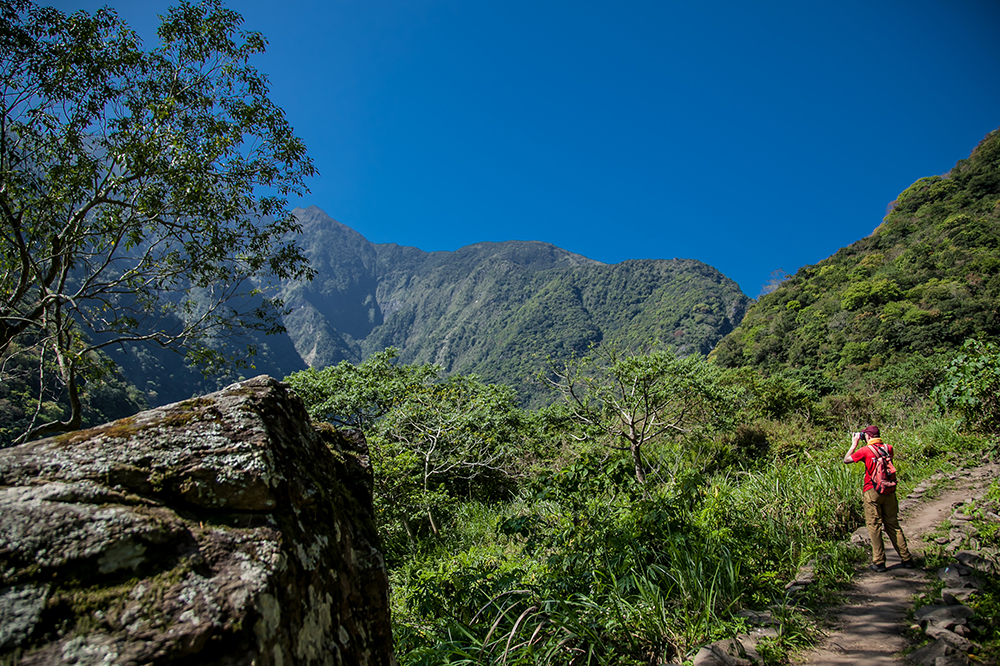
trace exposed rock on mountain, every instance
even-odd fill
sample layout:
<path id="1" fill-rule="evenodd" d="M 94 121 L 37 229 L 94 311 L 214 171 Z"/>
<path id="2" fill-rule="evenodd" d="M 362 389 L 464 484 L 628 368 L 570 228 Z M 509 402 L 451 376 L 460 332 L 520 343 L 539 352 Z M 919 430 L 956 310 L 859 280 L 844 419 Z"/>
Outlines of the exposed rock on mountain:
<path id="1" fill-rule="evenodd" d="M 304 227 L 300 242 L 317 276 L 309 283 L 296 282 L 286 286 L 283 293 L 287 305 L 292 311 L 285 319 L 285 324 L 300 356 L 308 366 L 321 367 L 346 359 L 361 361 L 362 354 L 360 344 L 375 328 L 383 323 L 383 312 L 377 299 L 378 279 L 376 247 L 354 230 L 329 218 L 315 206 L 307 209 L 296 209 L 295 213 Z"/>
<path id="2" fill-rule="evenodd" d="M 474 244 L 452 252 L 431 252 L 390 244 L 373 244 L 315 207 L 294 211 L 303 224 L 303 246 L 318 274 L 313 283 L 296 283 L 285 286 L 284 295 L 293 312 L 284 321 L 299 353 L 308 364 L 318 368 L 345 360 L 356 362 L 391 345 L 399 349 L 401 361 L 440 363 L 447 372 L 476 373 L 488 381 L 510 384 L 526 396 L 539 389 L 526 384 L 548 354 L 558 358 L 586 350 L 591 343 L 610 341 L 624 344 L 667 343 L 683 353 L 708 353 L 719 339 L 738 324 L 750 302 L 736 284 L 708 265 L 692 260 L 635 260 L 609 266 L 540 241 L 516 241 Z"/>
<path id="3" fill-rule="evenodd" d="M 371 475 L 363 438 L 311 426 L 303 405 L 278 381 L 260 376 L 208 396 L 155 409 L 99 427 L 0 451 L 0 659 L 28 665 L 57 663 L 214 664 L 394 664 L 384 564 L 378 550 L 371 503 Z"/>
<path id="4" fill-rule="evenodd" d="M 312 282 L 289 282 L 279 286 L 289 312 L 283 320 L 288 334 L 270 336 L 251 334 L 259 355 L 247 360 L 252 372 L 283 376 L 309 367 L 324 367 L 343 361 L 357 363 L 389 346 L 398 348 L 401 363 L 439 363 L 447 373 L 477 374 L 486 382 L 506 384 L 516 389 L 524 402 L 537 407 L 550 396 L 529 380 L 542 369 L 545 358 L 564 359 L 573 353 L 586 352 L 592 343 L 610 342 L 629 346 L 668 345 L 682 354 L 707 354 L 722 337 L 738 325 L 751 302 L 737 284 L 706 264 L 692 260 L 631 260 L 609 266 L 540 241 L 483 242 L 450 251 L 427 252 L 394 244 L 374 244 L 314 206 L 293 211 L 304 227 L 299 241 L 317 274 Z M 173 352 L 137 345 L 121 345 L 108 351 L 128 379 L 147 394 L 150 404 L 162 404 L 202 393 L 243 377 L 204 377 Z"/>

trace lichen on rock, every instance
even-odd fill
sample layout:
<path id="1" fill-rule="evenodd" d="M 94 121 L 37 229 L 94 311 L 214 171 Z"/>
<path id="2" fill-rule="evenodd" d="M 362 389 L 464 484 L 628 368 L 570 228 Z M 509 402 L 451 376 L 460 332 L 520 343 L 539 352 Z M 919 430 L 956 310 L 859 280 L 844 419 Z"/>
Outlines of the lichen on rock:
<path id="1" fill-rule="evenodd" d="M 311 425 L 302 403 L 280 382 L 260 376 L 205 397 L 150 410 L 121 421 L 0 451 L 0 660 L 15 654 L 20 664 L 77 663 L 165 664 L 195 658 L 199 664 L 394 664 L 388 609 L 388 585 L 373 523 L 371 473 L 362 436 Z"/>

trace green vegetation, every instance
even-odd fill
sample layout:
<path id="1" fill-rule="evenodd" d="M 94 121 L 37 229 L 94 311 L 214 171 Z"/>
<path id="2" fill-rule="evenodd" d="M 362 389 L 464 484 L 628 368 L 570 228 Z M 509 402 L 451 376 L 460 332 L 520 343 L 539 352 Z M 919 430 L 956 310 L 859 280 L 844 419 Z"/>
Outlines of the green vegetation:
<path id="1" fill-rule="evenodd" d="M 754 306 L 737 329 L 727 336 L 713 353 L 718 363 L 725 367 L 752 366 L 772 372 L 784 369 L 808 373 L 838 390 L 857 386 L 876 375 L 894 374 L 920 382 L 926 380 L 927 360 L 941 369 L 969 337 L 993 338 L 1000 334 L 1000 319 L 996 305 L 1000 296 L 1000 132 L 991 132 L 970 155 L 944 176 L 920 179 L 899 196 L 879 227 L 871 234 L 813 266 L 805 266 Z"/>
<path id="2" fill-rule="evenodd" d="M 517 407 L 513 392 L 507 387 L 482 383 L 474 377 L 457 375 L 444 378 L 438 366 L 393 365 L 397 352 L 391 349 L 374 355 L 357 367 L 345 362 L 318 371 L 311 369 L 290 375 L 286 380 L 305 401 L 312 417 L 363 430 L 366 435 L 376 479 L 374 491 L 376 515 L 380 521 L 387 554 L 391 557 L 407 557 L 418 551 L 420 537 L 439 534 L 439 516 L 448 515 L 458 500 L 469 497 L 490 498 L 506 496 L 515 476 L 516 444 L 520 444 L 526 415 Z"/>
<path id="3" fill-rule="evenodd" d="M 538 407 L 551 401 L 551 393 L 533 380 L 543 359 L 550 357 L 560 362 L 587 352 L 591 345 L 608 343 L 627 347 L 648 339 L 673 348 L 683 355 L 707 354 L 721 337 L 737 324 L 749 301 L 735 283 L 700 262 L 688 260 L 658 260 L 628 261 L 613 265 L 601 265 L 591 262 L 567 266 L 546 259 L 552 248 L 539 243 L 483 244 L 472 246 L 453 270 L 457 289 L 438 283 L 444 272 L 439 267 L 425 279 L 424 268 L 396 289 L 381 288 L 386 298 L 401 302 L 401 308 L 367 339 L 361 347 L 369 353 L 387 346 L 398 346 L 405 362 L 436 362 L 450 372 L 472 374 L 516 388 L 523 404 Z"/>
<path id="4" fill-rule="evenodd" d="M 13 342 L 3 372 L 3 380 L 0 384 L 0 449 L 9 446 L 25 433 L 31 431 L 40 423 L 70 420 L 70 401 L 55 369 L 48 367 L 39 372 L 40 364 L 50 366 L 55 363 L 42 355 L 44 350 L 34 346 L 24 349 Z M 99 425 L 131 415 L 147 407 L 145 396 L 126 380 L 108 357 L 96 351 L 91 353 L 91 370 L 86 379 L 79 382 L 78 395 L 81 411 L 81 427 L 89 427 Z"/>
<path id="5" fill-rule="evenodd" d="M 416 248 L 374 243 L 312 207 L 294 211 L 303 228 L 299 241 L 316 275 L 312 281 L 282 281 L 279 294 L 290 311 L 281 319 L 288 334 L 249 336 L 258 353 L 247 361 L 259 372 L 281 377 L 307 367 L 324 368 L 346 360 L 357 364 L 388 347 L 396 348 L 403 363 L 440 365 L 444 373 L 474 374 L 486 381 L 513 387 L 522 406 L 541 407 L 553 397 L 535 378 L 547 357 L 562 361 L 586 353 L 592 344 L 611 343 L 626 347 L 652 340 L 677 350 L 681 355 L 704 355 L 738 324 L 750 302 L 736 284 L 709 266 L 694 260 L 642 260 L 607 266 L 542 242 L 479 243 L 453 252 L 424 252 Z M 126 376 L 148 395 L 155 406 L 205 393 L 242 377 L 236 371 L 205 378 L 178 356 L 149 346 L 126 345 L 109 351 Z"/>
<path id="6" fill-rule="evenodd" d="M 211 364 L 236 351 L 225 338 L 235 330 L 278 332 L 282 302 L 249 285 L 279 280 L 297 356 L 315 367 L 287 377 L 315 419 L 363 430 L 370 446 L 377 520 L 390 570 L 395 639 L 401 664 L 657 664 L 688 659 L 699 645 L 747 630 L 746 610 L 770 612 L 779 631 L 760 650 L 772 665 L 809 639 L 818 609 L 850 575 L 859 556 L 843 539 L 862 523 L 859 469 L 841 464 L 848 433 L 875 422 L 895 448 L 901 494 L 933 472 L 996 450 L 1000 351 L 992 341 L 1000 331 L 1000 132 L 994 132 L 946 176 L 922 179 L 901 194 L 875 233 L 814 266 L 806 266 L 752 306 L 732 281 L 696 260 L 628 261 L 610 267 L 538 242 L 480 243 L 449 254 L 373 244 L 314 209 L 286 215 L 283 197 L 302 193 L 313 166 L 248 59 L 264 48 L 261 35 L 240 32 L 240 17 L 213 0 L 173 8 L 162 21 L 159 47 L 147 52 L 112 12 L 65 14 L 15 0 L 0 9 L 4 42 L 0 166 L 0 445 L 138 409 L 142 398 L 116 374 L 115 361 L 158 400 L 190 396 L 191 367 L 166 372 L 157 346 L 188 351 L 189 360 Z M 785 587 L 805 563 L 812 563 L 818 583 L 799 593 Z M 288 346 L 261 347 L 271 368 L 287 367 Z M 999 617 L 995 596 L 977 602 L 983 617 Z M 304 250 L 286 241 L 302 224 Z M 996 527 L 983 524 L 982 538 L 996 541 Z M 321 278 L 310 285 L 307 255 Z"/>
<path id="7" fill-rule="evenodd" d="M 398 503 L 378 518 L 389 556 L 395 640 L 402 664 L 653 664 L 690 659 L 700 645 L 748 630 L 747 611 L 771 613 L 779 633 L 759 646 L 768 664 L 786 663 L 790 652 L 810 641 L 824 608 L 868 553 L 848 546 L 846 537 L 863 523 L 860 500 L 861 469 L 841 464 L 849 433 L 875 422 L 895 448 L 901 495 L 939 469 L 949 470 L 995 451 L 998 350 L 993 342 L 1000 285 L 995 254 L 1000 204 L 1000 135 L 994 133 L 946 178 L 923 180 L 905 192 L 876 233 L 782 283 L 750 310 L 740 327 L 720 343 L 709 359 L 677 356 L 669 332 L 678 323 L 663 315 L 654 325 L 612 327 L 616 320 L 646 321 L 650 295 L 665 287 L 648 276 L 669 266 L 554 267 L 536 273 L 516 312 L 498 306 L 494 329 L 472 324 L 465 309 L 512 278 L 489 273 L 501 257 L 470 279 L 468 300 L 423 298 L 427 311 L 411 310 L 405 327 L 388 318 L 382 330 L 402 335 L 423 317 L 449 322 L 443 336 L 426 342 L 453 372 L 446 378 L 437 366 L 394 364 L 414 360 L 407 352 L 375 354 L 366 364 L 302 373 L 315 379 L 300 391 L 316 416 L 361 426 L 373 444 L 378 492 Z M 488 385 L 454 372 L 472 359 L 455 351 L 481 344 L 484 329 L 507 345 L 504 331 L 516 332 L 551 359 L 538 380 L 553 389 L 554 404 L 530 412 L 495 404 L 474 419 L 478 429 L 468 430 L 465 402 L 440 398 L 454 381 L 483 393 Z M 418 463 L 429 432 L 456 437 L 442 452 L 449 463 L 504 460 L 488 482 L 427 481 Z M 586 284 L 601 280 L 626 308 L 603 310 Z M 810 562 L 817 582 L 801 592 L 788 591 L 787 584 Z M 524 369 L 531 364 L 512 347 L 486 361 Z M 440 262 L 427 275 L 428 286 L 450 289 L 449 264 Z M 710 320 L 716 304 L 684 306 Z M 632 352 L 638 329 L 654 348 Z M 993 618 L 995 602 L 986 594 L 978 612 Z M 400 260 L 436 260 L 396 247 Z M 422 521 L 402 534 L 398 514 Z M 469 432 L 487 447 L 461 446 Z M 565 323 L 572 335 L 555 334 Z M 983 525 L 984 539 L 997 530 Z M 414 492 L 396 491 L 405 482 Z"/>
<path id="8" fill-rule="evenodd" d="M 175 349 L 211 369 L 236 357 L 222 352 L 218 341 L 245 330 L 279 331 L 281 300 L 265 297 L 252 280 L 307 278 L 311 273 L 303 253 L 287 236 L 300 227 L 285 209 L 285 196 L 305 193 L 304 180 L 315 172 L 282 112 L 268 99 L 266 79 L 248 63 L 265 48 L 261 34 L 241 31 L 242 18 L 216 0 L 180 4 L 163 15 L 157 47 L 144 51 L 135 33 L 109 9 L 68 14 L 24 0 L 10 0 L 0 8 L 0 73 L 0 384 L 12 381 L 7 372 L 26 368 L 24 358 L 38 359 L 36 408 L 16 404 L 13 409 L 38 415 L 20 439 L 81 427 L 84 409 L 81 385 L 97 385 L 107 374 L 99 349 L 140 342 Z M 63 400 L 61 407 L 48 406 L 52 392 Z"/>
<path id="9" fill-rule="evenodd" d="M 660 351 L 643 354 L 623 353 L 613 347 L 604 346 L 583 357 L 573 357 L 561 364 L 551 363 L 549 371 L 541 375 L 563 398 L 573 420 L 586 430 L 598 433 L 612 449 L 628 450 L 632 458 L 637 483 L 645 483 L 646 470 L 642 457 L 642 446 L 667 434 L 691 434 L 697 429 L 718 427 L 726 423 L 725 413 L 736 394 L 724 386 L 719 373 L 701 357 L 693 356 L 681 359 L 672 353 Z"/>
<path id="10" fill-rule="evenodd" d="M 322 371 L 310 370 L 287 378 L 315 416 L 362 428 L 369 440 L 376 477 L 377 516 L 391 573 L 394 632 L 402 664 L 653 664 L 686 659 L 702 644 L 747 630 L 742 610 L 769 611 L 779 622 L 780 634 L 761 648 L 771 664 L 783 663 L 789 651 L 808 642 L 821 610 L 867 553 L 846 546 L 846 537 L 862 523 L 859 470 L 841 463 L 850 433 L 874 413 L 896 449 L 902 494 L 936 470 L 979 455 L 989 443 L 980 436 L 959 432 L 954 418 L 942 418 L 927 393 L 913 395 L 902 409 L 898 391 L 831 402 L 789 375 L 768 376 L 750 368 L 722 371 L 697 358 L 678 359 L 667 352 L 624 353 L 605 349 L 560 367 L 549 377 L 564 397 L 551 407 L 531 412 L 517 408 L 509 391 L 462 376 L 443 376 L 435 366 L 395 364 L 396 351 L 388 350 L 355 367 L 345 362 Z M 795 597 L 785 587 L 805 562 L 813 562 L 817 583 Z M 641 475 L 629 436 L 639 443 Z"/>
<path id="11" fill-rule="evenodd" d="M 1000 432 L 1000 347 L 991 342 L 984 343 L 977 340 L 968 340 L 946 369 L 942 383 L 935 388 L 934 394 L 943 408 L 954 410 L 963 416 L 971 426 L 987 432 L 995 433 Z"/>
<path id="12" fill-rule="evenodd" d="M 709 266 L 693 260 L 647 260 L 605 265 L 541 242 L 478 243 L 452 252 L 429 252 L 388 244 L 373 244 L 313 207 L 295 212 L 303 224 L 303 248 L 319 275 L 311 284 L 286 283 L 282 294 L 295 309 L 284 321 L 300 355 L 313 367 L 324 367 L 346 360 L 356 363 L 388 347 L 397 348 L 402 362 L 440 365 L 445 373 L 474 374 L 489 382 L 506 384 L 516 390 L 521 404 L 539 407 L 551 401 L 550 392 L 534 379 L 547 356 L 559 361 L 586 354 L 591 345 L 608 342 L 626 347 L 649 340 L 672 347 L 684 355 L 704 355 L 737 324 L 750 302 L 737 285 Z"/>

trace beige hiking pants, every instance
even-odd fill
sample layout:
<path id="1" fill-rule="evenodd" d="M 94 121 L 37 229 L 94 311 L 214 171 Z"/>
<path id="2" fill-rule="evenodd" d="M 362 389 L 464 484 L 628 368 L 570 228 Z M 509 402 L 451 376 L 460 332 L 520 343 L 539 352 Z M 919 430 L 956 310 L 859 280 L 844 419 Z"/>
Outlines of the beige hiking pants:
<path id="1" fill-rule="evenodd" d="M 870 489 L 863 494 L 864 511 L 866 523 L 872 545 L 872 556 L 873 564 L 885 564 L 886 558 L 882 535 L 883 525 L 890 542 L 903 561 L 909 560 L 911 556 L 908 550 L 906 540 L 897 518 L 898 510 L 898 502 L 895 491 L 880 495 L 875 489 Z"/>

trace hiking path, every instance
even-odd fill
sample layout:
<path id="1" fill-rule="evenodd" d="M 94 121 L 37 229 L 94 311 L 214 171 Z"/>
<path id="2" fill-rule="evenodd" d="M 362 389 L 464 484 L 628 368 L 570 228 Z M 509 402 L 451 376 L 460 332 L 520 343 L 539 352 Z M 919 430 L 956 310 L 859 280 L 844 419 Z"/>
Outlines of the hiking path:
<path id="1" fill-rule="evenodd" d="M 842 604 L 829 609 L 829 633 L 816 647 L 799 655 L 793 662 L 801 666 L 865 665 L 870 666 L 901 666 L 908 663 L 901 654 L 912 645 L 907 633 L 907 613 L 913 606 L 917 595 L 928 590 L 930 583 L 929 572 L 921 567 L 906 570 L 886 538 L 887 572 L 878 573 L 865 568 L 857 575 L 846 593 Z M 932 498 L 916 491 L 900 503 L 900 523 L 913 556 L 921 563 L 927 542 L 923 539 L 949 517 L 955 506 L 982 496 L 1000 469 L 997 464 L 985 464 L 978 467 L 943 476 L 944 481 L 932 491 Z M 868 531 L 863 527 L 858 531 L 866 536 Z"/>

